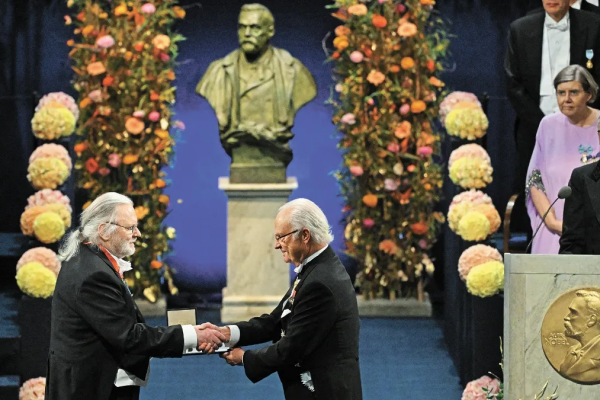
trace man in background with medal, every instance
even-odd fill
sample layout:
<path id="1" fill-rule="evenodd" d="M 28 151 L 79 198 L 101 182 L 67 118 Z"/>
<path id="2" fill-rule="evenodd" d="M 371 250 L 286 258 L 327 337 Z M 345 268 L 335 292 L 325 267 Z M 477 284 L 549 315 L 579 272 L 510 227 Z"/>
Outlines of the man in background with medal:
<path id="1" fill-rule="evenodd" d="M 359 335 L 359 319 L 355 291 L 346 270 L 329 244 L 333 239 L 328 221 L 320 208 L 307 199 L 296 199 L 281 207 L 275 221 L 275 248 L 281 251 L 285 262 L 295 264 L 296 279 L 277 307 L 269 314 L 222 328 L 230 347 L 251 345 L 272 341 L 272 345 L 255 350 L 236 348 L 222 356 L 231 365 L 242 365 L 248 378 L 255 383 L 275 372 L 279 374 L 286 400 L 322 399 L 333 400 L 362 400 L 362 393 L 358 355 Z"/>
<path id="2" fill-rule="evenodd" d="M 85 400 L 134 400 L 139 398 L 140 386 L 147 386 L 150 357 L 181 357 L 188 348 L 198 348 L 209 353 L 214 351 L 226 338 L 212 324 L 159 327 L 148 326 L 136 305 L 122 274 L 132 266 L 122 258 L 134 254 L 136 240 L 140 235 L 132 200 L 120 194 L 109 192 L 98 197 L 82 212 L 80 228 L 69 234 L 62 244 L 59 255 L 63 264 L 57 281 L 52 303 L 51 333 L 47 377 L 46 400 L 80 399 Z"/>
<path id="3" fill-rule="evenodd" d="M 536 12 L 514 21 L 510 26 L 505 66 L 507 81 L 508 97 L 517 115 L 515 126 L 515 136 L 518 158 L 518 171 L 515 189 L 520 195 L 524 192 L 527 170 L 535 144 L 536 133 L 543 116 L 559 111 L 553 81 L 557 73 L 569 65 L 578 64 L 587 69 L 598 83 L 600 80 L 600 18 L 598 14 L 570 7 L 571 0 L 542 0 L 544 12 Z M 600 107 L 600 99 L 590 106 L 596 108 Z M 530 229 L 528 221 L 524 221 L 524 228 Z"/>

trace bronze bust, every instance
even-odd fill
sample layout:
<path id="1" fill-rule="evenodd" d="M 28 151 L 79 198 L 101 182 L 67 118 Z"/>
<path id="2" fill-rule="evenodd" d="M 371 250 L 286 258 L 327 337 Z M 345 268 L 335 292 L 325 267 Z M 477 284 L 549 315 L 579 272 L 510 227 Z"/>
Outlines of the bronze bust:
<path id="1" fill-rule="evenodd" d="M 230 177 L 231 183 L 286 183 L 286 168 L 293 156 L 289 144 L 294 135 L 291 131 L 297 111 L 316 96 L 316 83 L 307 68 L 285 50 L 273 47 L 269 43 L 275 32 L 274 19 L 270 11 L 260 4 L 245 4 L 241 9 L 238 21 L 238 35 L 240 47 L 221 59 L 213 61 L 196 87 L 197 93 L 206 98 L 217 116 L 222 146 L 232 159 Z"/>

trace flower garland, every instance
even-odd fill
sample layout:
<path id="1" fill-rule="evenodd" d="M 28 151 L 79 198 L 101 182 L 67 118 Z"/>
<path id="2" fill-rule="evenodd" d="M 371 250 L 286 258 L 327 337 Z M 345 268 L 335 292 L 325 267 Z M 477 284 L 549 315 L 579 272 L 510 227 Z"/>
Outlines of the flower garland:
<path id="1" fill-rule="evenodd" d="M 39 377 L 30 379 L 24 382 L 19 391 L 19 400 L 45 400 L 46 377 Z"/>
<path id="2" fill-rule="evenodd" d="M 335 29 L 334 48 L 329 60 L 334 64 L 335 92 L 330 101 L 334 108 L 333 120 L 340 133 L 339 148 L 343 155 L 343 164 L 335 174 L 345 201 L 345 234 L 347 253 L 360 261 L 362 268 L 356 279 L 365 298 L 421 297 L 423 278 L 433 270 L 426 253 L 433 246 L 444 216 L 433 211 L 442 187 L 442 170 L 433 158 L 440 152 L 440 134 L 433 123 L 438 114 L 438 99 L 444 83 L 436 77 L 442 70 L 441 61 L 449 44 L 441 21 L 432 9 L 434 2 L 425 0 L 389 1 L 374 1 L 366 4 L 353 0 L 338 0 L 330 7 L 336 10 L 333 16 L 343 23 Z"/>
<path id="3" fill-rule="evenodd" d="M 75 25 L 76 39 L 68 41 L 75 74 L 74 85 L 79 94 L 79 106 L 81 110 L 81 125 L 77 131 L 80 141 L 73 147 L 78 156 L 75 168 L 80 171 L 78 185 L 88 191 L 90 201 L 108 190 L 128 195 L 134 202 L 142 235 L 140 249 L 131 257 L 136 272 L 127 279 L 137 296 L 143 295 L 151 302 L 155 302 L 160 294 L 159 284 L 164 276 L 173 294 L 178 291 L 172 284 L 171 271 L 162 259 L 170 250 L 168 228 L 163 225 L 171 199 L 163 192 L 168 183 L 163 168 L 171 163 L 174 151 L 175 137 L 184 125 L 173 120 L 171 106 L 174 102 L 174 60 L 177 55 L 177 43 L 184 38 L 172 32 L 171 28 L 176 19 L 185 17 L 185 11 L 173 0 L 96 2 L 92 0 L 69 0 L 68 4 L 76 13 L 75 18 L 65 17 L 66 23 Z"/>

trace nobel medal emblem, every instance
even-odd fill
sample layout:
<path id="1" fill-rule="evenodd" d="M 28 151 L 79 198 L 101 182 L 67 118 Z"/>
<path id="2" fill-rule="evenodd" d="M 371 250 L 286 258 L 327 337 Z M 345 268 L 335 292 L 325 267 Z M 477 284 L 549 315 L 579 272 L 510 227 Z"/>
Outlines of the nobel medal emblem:
<path id="1" fill-rule="evenodd" d="M 600 288 L 596 287 L 574 289 L 563 294 L 555 300 L 546 313 L 543 320 L 541 332 L 542 347 L 548 361 L 557 372 L 565 378 L 578 383 L 589 384 L 600 384 L 600 322 Z"/>
<path id="2" fill-rule="evenodd" d="M 586 57 L 588 60 L 586 64 L 586 66 L 588 69 L 592 69 L 593 67 L 592 58 L 593 60 L 594 53 L 592 49 L 588 49 L 587 51 L 586 49 Z"/>

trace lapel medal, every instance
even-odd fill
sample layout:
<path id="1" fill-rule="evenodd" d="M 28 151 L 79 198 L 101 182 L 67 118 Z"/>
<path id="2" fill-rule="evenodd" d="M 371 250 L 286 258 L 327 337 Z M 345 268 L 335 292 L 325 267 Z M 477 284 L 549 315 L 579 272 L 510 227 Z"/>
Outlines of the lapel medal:
<path id="1" fill-rule="evenodd" d="M 594 53 L 593 49 L 589 49 L 587 50 L 586 51 L 586 57 L 588 60 L 586 64 L 586 66 L 588 69 L 592 69 L 593 67 L 592 58 L 593 60 Z"/>

